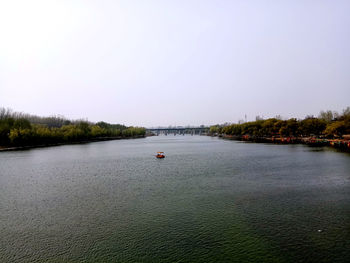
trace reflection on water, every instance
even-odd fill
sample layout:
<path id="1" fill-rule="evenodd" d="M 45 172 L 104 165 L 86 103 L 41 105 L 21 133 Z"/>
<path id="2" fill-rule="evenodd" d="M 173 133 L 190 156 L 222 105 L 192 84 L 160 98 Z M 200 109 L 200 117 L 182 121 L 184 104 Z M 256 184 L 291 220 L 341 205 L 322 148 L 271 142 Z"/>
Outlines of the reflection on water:
<path id="1" fill-rule="evenodd" d="M 300 145 L 276 145 L 245 143 L 200 136 L 161 136 L 143 139 L 112 141 L 0 153 L 0 262 L 7 262 L 223 262 L 349 262 L 350 231 L 350 155 L 325 148 L 311 148 Z M 164 151 L 167 157 L 161 161 L 153 156 L 157 151 Z"/>

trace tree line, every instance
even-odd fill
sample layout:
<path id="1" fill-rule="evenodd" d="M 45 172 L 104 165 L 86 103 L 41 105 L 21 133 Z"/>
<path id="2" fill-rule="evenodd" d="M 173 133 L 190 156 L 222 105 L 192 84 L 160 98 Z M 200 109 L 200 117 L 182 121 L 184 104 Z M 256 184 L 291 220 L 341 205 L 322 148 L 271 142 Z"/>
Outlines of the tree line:
<path id="1" fill-rule="evenodd" d="M 318 117 L 310 116 L 306 116 L 304 119 L 300 120 L 293 118 L 287 120 L 283 120 L 279 118 L 262 119 L 257 117 L 255 121 L 236 124 L 214 125 L 210 127 L 210 134 L 221 134 L 237 136 L 248 135 L 257 137 L 288 136 L 298 137 L 307 136 L 324 136 L 328 138 L 341 137 L 346 134 L 350 134 L 350 107 L 347 107 L 341 114 L 336 112 L 328 111 L 321 111 Z"/>
<path id="2" fill-rule="evenodd" d="M 0 108 L 0 146 L 29 146 L 49 144 L 76 142 L 102 138 L 112 137 L 127 138 L 139 136 L 144 136 L 146 131 L 145 128 L 139 127 L 129 127 L 119 124 L 111 124 L 104 122 L 93 123 L 86 120 L 69 120 L 61 116 L 41 117 L 22 113 L 14 112 L 12 110 L 4 108 Z"/>

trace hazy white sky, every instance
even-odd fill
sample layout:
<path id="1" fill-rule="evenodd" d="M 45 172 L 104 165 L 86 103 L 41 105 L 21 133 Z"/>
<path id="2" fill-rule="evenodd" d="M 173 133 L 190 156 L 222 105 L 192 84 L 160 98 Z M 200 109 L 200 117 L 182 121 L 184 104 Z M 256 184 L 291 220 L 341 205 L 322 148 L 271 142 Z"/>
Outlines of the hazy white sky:
<path id="1" fill-rule="evenodd" d="M 123 1 L 52 0 L 33 1 L 0 0 L 0 106 L 39 115 L 61 114 L 69 118 L 87 118 L 91 121 L 103 120 L 108 122 L 144 126 L 213 124 L 227 122 L 236 122 L 247 114 L 249 120 L 254 120 L 256 115 L 271 117 L 279 114 L 285 117 L 303 117 L 308 114 L 318 114 L 320 110 L 330 109 L 339 111 L 350 105 L 350 1 L 295 0 L 287 1 L 214 0 L 210 1 L 195 0 Z"/>

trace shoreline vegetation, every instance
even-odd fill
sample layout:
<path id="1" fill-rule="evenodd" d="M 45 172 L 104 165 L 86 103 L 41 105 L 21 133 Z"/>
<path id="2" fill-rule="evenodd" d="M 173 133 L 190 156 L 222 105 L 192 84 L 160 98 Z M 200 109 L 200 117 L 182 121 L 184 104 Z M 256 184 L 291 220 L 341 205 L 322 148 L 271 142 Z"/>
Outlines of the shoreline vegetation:
<path id="1" fill-rule="evenodd" d="M 29 148 L 53 146 L 69 144 L 75 144 L 100 141 L 123 139 L 141 138 L 145 137 L 146 129 L 142 127 L 127 126 L 119 124 L 111 124 L 104 122 L 93 123 L 86 120 L 69 120 L 61 116 L 40 117 L 33 115 L 15 112 L 10 109 L 0 108 L 0 151 L 25 149 Z"/>
<path id="2" fill-rule="evenodd" d="M 302 120 L 294 118 L 283 120 L 279 117 L 274 118 L 264 119 L 257 117 L 255 121 L 247 122 L 243 122 L 236 124 L 231 124 L 215 125 L 211 126 L 208 135 L 212 136 L 216 136 L 227 139 L 256 142 L 284 144 L 306 144 L 312 146 L 329 146 L 334 147 L 343 151 L 350 151 L 350 107 L 346 107 L 341 114 L 336 112 L 328 111 L 321 111 L 318 117 L 311 116 L 307 116 Z"/>

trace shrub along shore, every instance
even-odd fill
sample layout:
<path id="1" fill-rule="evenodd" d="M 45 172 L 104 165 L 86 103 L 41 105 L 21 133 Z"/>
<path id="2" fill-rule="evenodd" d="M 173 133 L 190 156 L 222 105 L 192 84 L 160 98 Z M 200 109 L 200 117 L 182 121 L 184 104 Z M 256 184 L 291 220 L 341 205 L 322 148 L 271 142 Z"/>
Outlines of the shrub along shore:
<path id="1" fill-rule="evenodd" d="M 350 150 L 350 107 L 347 107 L 341 114 L 331 111 L 321 112 L 318 117 L 308 116 L 304 120 L 299 120 L 295 118 L 284 120 L 277 118 L 262 119 L 257 117 L 256 121 L 235 124 L 215 125 L 210 127 L 209 135 L 222 137 L 228 139 L 240 140 L 257 142 L 280 143 L 286 144 L 297 143 L 303 143 L 316 146 L 332 146 L 344 150 Z"/>
<path id="2" fill-rule="evenodd" d="M 61 116 L 42 117 L 15 112 L 4 108 L 0 108 L 0 150 L 19 149 L 23 148 L 36 147 L 87 142 L 120 139 L 137 138 L 144 137 L 146 132 L 145 128 L 139 127 L 129 127 L 118 124 L 111 124 L 103 122 L 92 123 L 85 120 L 69 120 Z"/>

